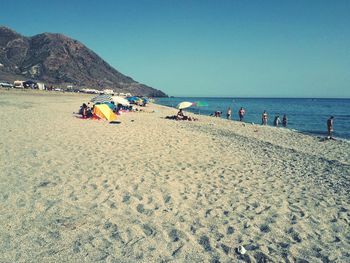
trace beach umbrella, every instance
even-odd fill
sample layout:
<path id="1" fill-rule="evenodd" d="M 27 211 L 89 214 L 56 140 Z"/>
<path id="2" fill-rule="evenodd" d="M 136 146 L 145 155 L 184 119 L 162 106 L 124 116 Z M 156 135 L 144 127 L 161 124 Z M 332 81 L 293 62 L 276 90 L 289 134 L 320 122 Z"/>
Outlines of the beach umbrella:
<path id="1" fill-rule="evenodd" d="M 134 96 L 132 97 L 128 97 L 126 98 L 130 103 L 135 104 L 140 100 L 138 97 Z"/>
<path id="2" fill-rule="evenodd" d="M 208 105 L 208 103 L 206 102 L 201 101 L 197 101 L 193 103 L 193 107 L 194 106 L 198 107 L 198 114 L 200 114 L 200 107 L 207 107 Z"/>
<path id="3" fill-rule="evenodd" d="M 193 106 L 200 107 L 207 107 L 208 105 L 208 103 L 200 101 L 197 101 L 193 103 Z"/>
<path id="4" fill-rule="evenodd" d="M 191 102 L 185 102 L 187 101 L 179 103 L 176 107 L 178 109 L 184 109 L 192 106 L 194 104 Z"/>
<path id="5" fill-rule="evenodd" d="M 135 96 L 131 96 L 133 97 L 127 97 L 126 99 L 130 102 L 132 102 L 138 100 L 139 98 Z"/>
<path id="6" fill-rule="evenodd" d="M 130 102 L 126 99 L 122 97 L 118 96 L 112 96 L 111 100 L 115 102 L 114 103 L 117 105 L 120 104 L 124 106 L 130 106 Z"/>
<path id="7" fill-rule="evenodd" d="M 105 94 L 97 96 L 92 99 L 91 98 L 91 102 L 98 103 L 111 102 L 112 98 L 112 96 L 107 94 Z"/>

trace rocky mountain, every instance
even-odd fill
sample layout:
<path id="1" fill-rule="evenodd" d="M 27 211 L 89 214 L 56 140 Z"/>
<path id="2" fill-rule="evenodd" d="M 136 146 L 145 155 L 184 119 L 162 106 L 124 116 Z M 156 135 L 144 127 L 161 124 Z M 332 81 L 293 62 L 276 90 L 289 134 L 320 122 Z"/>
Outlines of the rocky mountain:
<path id="1" fill-rule="evenodd" d="M 124 75 L 115 69 L 91 50 L 78 41 L 61 34 L 44 33 L 36 35 L 32 37 L 25 37 L 6 27 L 0 26 L 0 80 L 5 81 L 13 81 L 16 79 L 25 80 L 30 79 L 40 81 L 50 85 L 65 87 L 69 84 L 79 88 L 87 87 L 101 90 L 106 88 L 113 89 L 117 92 L 128 92 L 138 95 L 156 96 L 161 97 L 167 95 L 163 92 L 137 82 L 130 77 Z"/>

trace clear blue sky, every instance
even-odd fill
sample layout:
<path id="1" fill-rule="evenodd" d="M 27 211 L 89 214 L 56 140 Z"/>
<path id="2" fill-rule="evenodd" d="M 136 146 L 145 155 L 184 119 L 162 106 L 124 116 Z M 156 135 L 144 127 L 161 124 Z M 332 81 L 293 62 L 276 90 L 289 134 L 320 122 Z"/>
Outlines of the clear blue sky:
<path id="1" fill-rule="evenodd" d="M 294 0 L 287 1 L 279 0 L 242 1 L 226 0 L 135 0 L 116 1 L 69 0 L 1 0 L 0 24 L 7 26 L 24 35 L 29 36 L 44 32 L 62 33 L 82 42 L 122 73 L 130 76 L 136 80 L 175 96 L 205 96 L 302 97 L 350 97 L 350 1 Z"/>

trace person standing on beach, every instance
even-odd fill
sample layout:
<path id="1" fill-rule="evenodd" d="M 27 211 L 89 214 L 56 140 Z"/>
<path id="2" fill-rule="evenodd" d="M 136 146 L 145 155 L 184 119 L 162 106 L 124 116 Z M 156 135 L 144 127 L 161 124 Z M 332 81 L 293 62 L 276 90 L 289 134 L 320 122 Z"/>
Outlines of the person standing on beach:
<path id="1" fill-rule="evenodd" d="M 282 120 L 282 124 L 285 128 L 287 125 L 288 120 L 286 115 L 285 113 Z"/>
<path id="2" fill-rule="evenodd" d="M 332 134 L 333 136 L 333 121 L 334 117 L 332 115 L 327 121 L 328 137 L 328 139 L 333 139 Z"/>
<path id="3" fill-rule="evenodd" d="M 279 115 L 275 116 L 274 121 L 274 126 L 278 127 L 278 126 L 280 122 L 279 116 L 277 116 Z"/>
<path id="4" fill-rule="evenodd" d="M 245 111 L 243 108 L 244 107 L 241 107 L 238 113 L 239 117 L 239 120 L 242 121 L 244 117 Z"/>
<path id="5" fill-rule="evenodd" d="M 231 107 L 229 107 L 227 111 L 227 119 L 231 119 L 231 113 L 232 115 Z"/>
<path id="6" fill-rule="evenodd" d="M 267 125 L 268 115 L 265 109 L 262 115 L 262 125 Z"/>

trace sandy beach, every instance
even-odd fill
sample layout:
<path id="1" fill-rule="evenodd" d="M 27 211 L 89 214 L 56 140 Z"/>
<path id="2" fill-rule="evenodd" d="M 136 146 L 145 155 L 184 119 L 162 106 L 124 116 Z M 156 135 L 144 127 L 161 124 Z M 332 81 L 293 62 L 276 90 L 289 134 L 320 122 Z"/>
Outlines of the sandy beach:
<path id="1" fill-rule="evenodd" d="M 106 121 L 84 120 L 75 117 L 74 112 L 93 96 L 77 94 L 0 90 L 0 262 L 350 262 L 350 142 L 325 140 L 284 129 L 247 124 L 206 116 L 198 116 L 199 122 L 167 120 L 165 116 L 175 114 L 177 110 L 154 104 L 146 107 L 147 112 L 128 113 L 117 117 L 121 124 L 110 124 Z M 243 256 L 235 251 L 241 245 L 247 250 Z"/>

